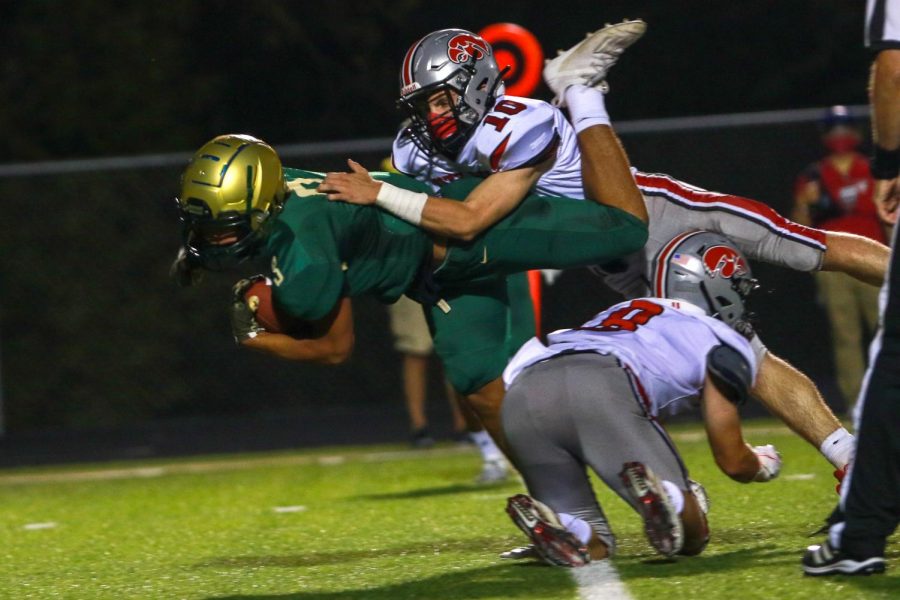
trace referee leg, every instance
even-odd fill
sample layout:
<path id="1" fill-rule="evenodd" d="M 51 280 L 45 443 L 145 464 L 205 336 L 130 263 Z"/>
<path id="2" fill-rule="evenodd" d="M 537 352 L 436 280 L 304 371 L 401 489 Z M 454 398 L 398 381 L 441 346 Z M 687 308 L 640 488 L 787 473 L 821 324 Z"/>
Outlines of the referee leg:
<path id="1" fill-rule="evenodd" d="M 841 551 L 853 558 L 883 556 L 887 537 L 895 530 L 900 519 L 900 261 L 896 252 L 897 234 L 895 229 L 889 274 L 884 291 L 881 329 L 872 344 L 869 370 L 866 375 L 857 410 L 858 445 L 855 460 L 841 501 L 845 519 L 842 532 L 838 524 Z"/>

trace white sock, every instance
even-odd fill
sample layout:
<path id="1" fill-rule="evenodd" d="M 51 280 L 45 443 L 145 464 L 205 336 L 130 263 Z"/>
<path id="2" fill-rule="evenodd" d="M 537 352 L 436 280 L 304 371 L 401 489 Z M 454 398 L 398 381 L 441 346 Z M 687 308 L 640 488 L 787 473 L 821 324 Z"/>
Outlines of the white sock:
<path id="1" fill-rule="evenodd" d="M 683 510 L 685 502 L 683 491 L 675 484 L 667 480 L 662 480 L 662 483 L 671 501 L 676 513 L 680 515 Z"/>
<path id="2" fill-rule="evenodd" d="M 596 125 L 610 125 L 611 121 L 605 107 L 604 93 L 597 89 L 582 85 L 572 85 L 565 90 L 564 95 L 569 110 L 570 120 L 576 132 L 579 133 L 586 128 Z"/>
<path id="3" fill-rule="evenodd" d="M 828 537 L 832 548 L 836 549 L 840 549 L 841 545 L 841 535 L 845 526 L 845 522 L 838 522 L 833 525 L 829 528 Z"/>
<path id="4" fill-rule="evenodd" d="M 855 452 L 856 442 L 856 438 L 842 427 L 829 434 L 820 446 L 820 451 L 833 466 L 838 469 L 842 468 L 852 460 Z"/>
<path id="5" fill-rule="evenodd" d="M 591 538 L 592 532 L 592 528 L 588 522 L 573 515 L 566 513 L 557 513 L 562 525 L 578 539 L 582 544 L 587 544 Z"/>
<path id="6" fill-rule="evenodd" d="M 470 432 L 470 437 L 480 450 L 482 457 L 485 462 L 497 461 L 503 459 L 503 455 L 485 429 L 477 432 Z"/>

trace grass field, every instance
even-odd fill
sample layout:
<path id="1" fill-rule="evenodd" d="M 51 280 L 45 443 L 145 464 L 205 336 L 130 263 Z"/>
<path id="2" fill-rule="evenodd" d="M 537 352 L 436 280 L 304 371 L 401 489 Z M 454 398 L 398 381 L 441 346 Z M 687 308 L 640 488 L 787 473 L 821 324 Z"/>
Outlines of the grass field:
<path id="1" fill-rule="evenodd" d="M 503 511 L 506 497 L 522 489 L 517 481 L 489 488 L 470 485 L 480 463 L 473 451 L 448 447 L 416 452 L 384 446 L 169 461 L 0 471 L 0 598 L 152 598 L 367 599 L 444 598 L 448 599 L 579 598 L 571 570 L 500 560 L 497 553 L 525 542 Z M 702 557 L 659 561 L 644 539 L 638 518 L 620 501 L 601 488 L 600 497 L 621 544 L 613 564 L 633 598 L 719 598 L 900 598 L 899 544 L 892 538 L 887 575 L 864 578 L 804 579 L 798 562 L 808 537 L 836 502 L 829 465 L 804 443 L 770 421 L 749 423 L 748 439 L 753 443 L 775 443 L 786 459 L 781 478 L 768 484 L 736 485 L 715 469 L 699 426 L 678 426 L 672 431 L 694 477 L 705 484 L 710 495 L 712 540 Z"/>

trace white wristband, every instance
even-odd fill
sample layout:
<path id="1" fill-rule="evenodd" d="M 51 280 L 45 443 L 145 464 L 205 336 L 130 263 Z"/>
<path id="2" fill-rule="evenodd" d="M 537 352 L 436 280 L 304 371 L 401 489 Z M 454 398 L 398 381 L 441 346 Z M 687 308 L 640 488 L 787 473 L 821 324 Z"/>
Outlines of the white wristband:
<path id="1" fill-rule="evenodd" d="M 380 207 L 400 218 L 415 225 L 419 225 L 421 221 L 421 216 L 428 198 L 428 194 L 414 192 L 400 188 L 386 182 L 381 182 L 381 186 L 376 198 L 375 205 Z"/>
<path id="2" fill-rule="evenodd" d="M 564 93 L 566 103 L 569 109 L 570 120 L 577 134 L 592 125 L 610 125 L 611 121 L 605 107 L 604 93 L 597 89 L 578 84 L 570 86 Z"/>

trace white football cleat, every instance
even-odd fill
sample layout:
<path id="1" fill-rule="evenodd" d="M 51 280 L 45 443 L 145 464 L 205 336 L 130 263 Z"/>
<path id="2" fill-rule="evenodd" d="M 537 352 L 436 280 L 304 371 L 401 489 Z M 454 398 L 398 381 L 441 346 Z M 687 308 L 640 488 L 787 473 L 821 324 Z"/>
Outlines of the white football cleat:
<path id="1" fill-rule="evenodd" d="M 624 464 L 620 475 L 629 496 L 633 499 L 644 522 L 645 533 L 652 546 L 660 553 L 668 557 L 675 555 L 682 549 L 684 541 L 683 525 L 680 517 L 676 512 L 664 485 L 652 471 L 640 462 L 629 462 Z"/>
<path id="2" fill-rule="evenodd" d="M 564 106 L 564 91 L 573 84 L 582 84 L 591 87 L 597 87 L 605 94 L 609 89 L 605 79 L 608 72 L 625 50 L 642 36 L 646 30 L 646 23 L 641 20 L 626 20 L 621 23 L 610 25 L 588 34 L 586 38 L 568 50 L 560 52 L 557 57 L 546 62 L 543 72 L 544 81 L 556 95 L 553 101 L 553 105 Z"/>
<path id="3" fill-rule="evenodd" d="M 555 512 L 544 504 L 524 494 L 519 494 L 509 498 L 506 511 L 515 524 L 528 536 L 532 543 L 534 551 L 547 563 L 558 566 L 578 567 L 588 564 L 591 560 L 588 548 L 563 526 Z"/>

